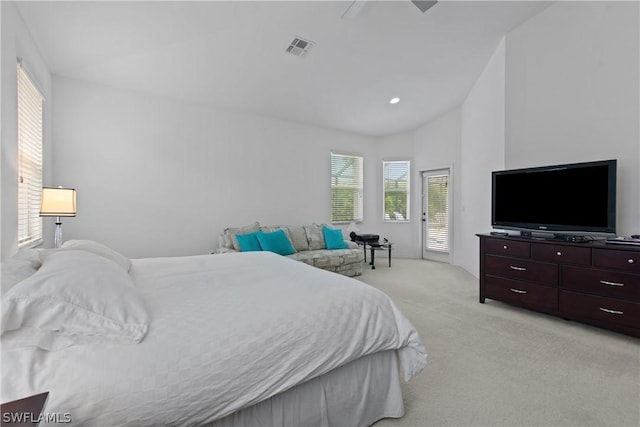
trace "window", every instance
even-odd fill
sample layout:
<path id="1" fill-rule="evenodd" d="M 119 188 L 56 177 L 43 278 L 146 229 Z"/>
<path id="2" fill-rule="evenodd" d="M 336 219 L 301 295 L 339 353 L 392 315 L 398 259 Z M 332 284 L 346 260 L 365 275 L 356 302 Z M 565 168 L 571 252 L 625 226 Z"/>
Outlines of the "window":
<path id="1" fill-rule="evenodd" d="M 17 69 L 17 82 L 18 92 L 17 96 L 18 118 L 18 246 L 25 246 L 40 242 L 42 238 L 42 219 L 39 215 L 41 190 L 42 186 L 43 144 L 43 97 L 23 68 L 20 60 Z"/>
<path id="2" fill-rule="evenodd" d="M 383 211 L 383 220 L 392 222 L 397 221 L 409 221 L 410 187 L 410 161 L 383 161 L 383 198 L 384 202 Z"/>
<path id="3" fill-rule="evenodd" d="M 343 222 L 362 221 L 363 217 L 363 157 L 352 155 L 338 154 L 331 152 L 331 222 Z"/>

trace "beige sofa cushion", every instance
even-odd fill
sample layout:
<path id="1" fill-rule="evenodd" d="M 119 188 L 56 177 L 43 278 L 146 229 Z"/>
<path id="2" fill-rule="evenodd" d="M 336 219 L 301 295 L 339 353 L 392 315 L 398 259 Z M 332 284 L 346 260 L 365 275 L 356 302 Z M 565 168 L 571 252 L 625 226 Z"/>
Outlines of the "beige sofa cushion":
<path id="1" fill-rule="evenodd" d="M 304 225 L 304 227 L 308 243 L 309 243 L 309 250 L 315 250 L 326 249 L 326 245 L 322 229 L 322 225 L 319 225 L 314 223 L 309 225 Z"/>
<path id="2" fill-rule="evenodd" d="M 289 237 L 296 251 L 304 251 L 309 250 L 309 245 L 304 227 L 302 226 L 288 226 L 287 228 Z"/>

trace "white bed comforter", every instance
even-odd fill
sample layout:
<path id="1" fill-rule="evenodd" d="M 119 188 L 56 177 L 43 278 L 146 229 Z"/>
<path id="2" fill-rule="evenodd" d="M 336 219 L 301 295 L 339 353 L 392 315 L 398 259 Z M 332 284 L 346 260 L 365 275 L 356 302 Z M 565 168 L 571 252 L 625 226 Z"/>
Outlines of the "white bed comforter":
<path id="1" fill-rule="evenodd" d="M 51 352 L 34 349 L 2 350 L 2 381 L 3 399 L 8 400 L 50 390 L 46 412 L 68 413 L 74 422 L 90 425 L 193 425 L 209 422 L 256 403 L 362 356 L 397 348 L 406 381 L 419 372 L 426 364 L 425 349 L 415 329 L 385 294 L 363 283 L 266 252 L 134 260 L 130 273 L 144 299 L 151 317 L 149 331 L 141 344 L 123 345 L 106 344 L 77 346 Z"/>

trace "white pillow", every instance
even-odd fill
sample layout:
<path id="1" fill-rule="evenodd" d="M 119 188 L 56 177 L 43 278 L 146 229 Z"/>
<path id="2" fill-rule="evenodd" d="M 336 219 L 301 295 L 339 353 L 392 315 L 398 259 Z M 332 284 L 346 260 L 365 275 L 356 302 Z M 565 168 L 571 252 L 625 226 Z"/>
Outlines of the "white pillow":
<path id="1" fill-rule="evenodd" d="M 41 268 L 29 278 L 17 284 L 2 296 L 2 322 L 1 329 L 4 345 L 6 335 L 10 342 L 36 346 L 49 351 L 77 344 L 109 342 L 126 343 L 139 343 L 148 330 L 148 314 L 130 276 L 117 264 L 101 256 L 81 250 L 65 250 L 61 251 L 50 251 L 44 256 Z"/>
<path id="2" fill-rule="evenodd" d="M 31 249 L 20 251 L 11 257 L 2 261 L 0 268 L 1 272 L 1 290 L 3 294 L 16 284 L 34 274 L 41 265 L 41 261 L 38 254 L 41 250 Z"/>
<path id="3" fill-rule="evenodd" d="M 103 244 L 89 240 L 70 240 L 63 243 L 61 247 L 63 249 L 84 250 L 104 257 L 113 261 L 122 267 L 126 271 L 128 272 L 131 266 L 131 262 L 128 258 L 116 251 Z"/>

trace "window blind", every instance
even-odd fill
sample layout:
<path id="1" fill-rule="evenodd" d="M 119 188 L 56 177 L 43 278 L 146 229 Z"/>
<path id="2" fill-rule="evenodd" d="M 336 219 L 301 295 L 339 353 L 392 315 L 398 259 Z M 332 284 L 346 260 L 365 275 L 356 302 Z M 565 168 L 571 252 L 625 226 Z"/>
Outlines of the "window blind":
<path id="1" fill-rule="evenodd" d="M 427 228 L 428 236 L 427 249 L 441 251 L 449 251 L 449 207 L 448 203 L 449 197 L 449 175 L 432 175 L 427 178 L 428 210 Z"/>
<path id="2" fill-rule="evenodd" d="M 18 92 L 17 96 L 18 118 L 18 240 L 19 246 L 31 245 L 42 240 L 42 219 L 39 215 L 42 180 L 43 158 L 43 97 L 20 64 L 17 65 L 17 82 Z"/>
<path id="3" fill-rule="evenodd" d="M 409 221 L 410 185 L 410 161 L 383 161 L 383 198 L 384 202 L 383 211 L 383 221 Z"/>
<path id="4" fill-rule="evenodd" d="M 331 156 L 331 222 L 341 222 L 362 221 L 363 217 L 363 157 L 359 156 L 333 153 L 332 151 Z"/>

